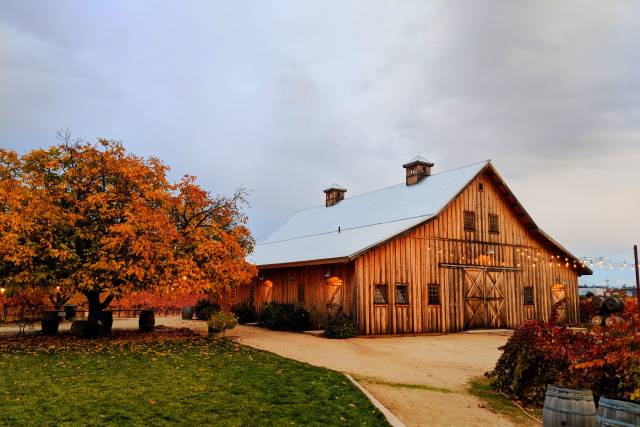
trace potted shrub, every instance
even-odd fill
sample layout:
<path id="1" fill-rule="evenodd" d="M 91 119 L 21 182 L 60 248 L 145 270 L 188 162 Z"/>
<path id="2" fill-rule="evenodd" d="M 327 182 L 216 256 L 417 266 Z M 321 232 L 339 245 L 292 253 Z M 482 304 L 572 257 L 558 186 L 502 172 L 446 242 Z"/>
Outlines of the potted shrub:
<path id="1" fill-rule="evenodd" d="M 209 336 L 214 337 L 222 337 L 227 329 L 232 329 L 236 326 L 238 322 L 237 317 L 233 313 L 226 311 L 218 311 L 211 315 L 208 321 L 208 330 Z"/>

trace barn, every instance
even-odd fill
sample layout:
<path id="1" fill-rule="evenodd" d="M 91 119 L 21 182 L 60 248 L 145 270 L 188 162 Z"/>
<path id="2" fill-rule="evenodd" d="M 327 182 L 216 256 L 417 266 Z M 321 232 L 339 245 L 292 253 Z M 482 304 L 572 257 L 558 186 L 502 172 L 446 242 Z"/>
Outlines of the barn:
<path id="1" fill-rule="evenodd" d="M 513 328 L 529 319 L 548 320 L 553 310 L 562 319 L 573 323 L 578 320 L 578 276 L 592 273 L 575 256 L 539 228 L 509 188 L 489 160 L 433 174 L 433 163 L 419 156 L 403 165 L 404 183 L 346 198 L 347 189 L 335 183 L 324 190 L 324 204 L 296 212 L 266 240 L 257 244 L 251 260 L 257 265 L 259 273 L 252 282 L 235 290 L 234 301 L 251 303 L 259 314 L 261 307 L 269 301 L 291 302 L 303 305 L 311 312 L 314 328 L 323 328 L 328 315 L 341 312 L 352 318 L 360 335 L 375 335 L 450 332 L 476 328 Z"/>

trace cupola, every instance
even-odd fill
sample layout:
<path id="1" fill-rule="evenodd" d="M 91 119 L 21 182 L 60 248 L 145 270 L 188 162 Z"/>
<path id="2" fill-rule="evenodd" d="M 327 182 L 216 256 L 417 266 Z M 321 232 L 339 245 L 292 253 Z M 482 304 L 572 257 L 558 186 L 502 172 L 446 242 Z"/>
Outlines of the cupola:
<path id="1" fill-rule="evenodd" d="M 346 193 L 347 189 L 339 185 L 334 183 L 324 190 L 326 197 L 326 207 L 330 207 L 338 203 L 344 199 L 344 194 Z"/>
<path id="2" fill-rule="evenodd" d="M 406 185 L 408 186 L 413 185 L 419 183 L 423 179 L 431 175 L 431 169 L 434 165 L 433 163 L 424 158 L 420 156 L 416 156 L 402 166 L 406 171 Z"/>

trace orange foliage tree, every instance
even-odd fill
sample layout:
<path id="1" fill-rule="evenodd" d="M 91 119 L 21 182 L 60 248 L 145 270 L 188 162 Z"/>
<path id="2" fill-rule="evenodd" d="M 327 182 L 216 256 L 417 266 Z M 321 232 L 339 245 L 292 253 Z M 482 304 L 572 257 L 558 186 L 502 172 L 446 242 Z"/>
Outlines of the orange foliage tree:
<path id="1" fill-rule="evenodd" d="M 116 298 L 129 292 L 160 289 L 178 286 L 181 290 L 218 291 L 250 279 L 256 268 L 244 260 L 253 247 L 253 240 L 245 224 L 244 193 L 241 189 L 231 197 L 212 197 L 189 177 L 174 185 L 166 177 L 167 167 L 158 159 L 133 156 L 117 141 L 101 140 L 96 144 L 66 140 L 56 146 L 34 150 L 22 156 L 7 150 L 0 150 L 0 279 L 6 288 L 34 287 L 45 288 L 60 287 L 68 292 L 79 292 L 87 298 L 90 321 L 99 321 L 103 310 Z"/>

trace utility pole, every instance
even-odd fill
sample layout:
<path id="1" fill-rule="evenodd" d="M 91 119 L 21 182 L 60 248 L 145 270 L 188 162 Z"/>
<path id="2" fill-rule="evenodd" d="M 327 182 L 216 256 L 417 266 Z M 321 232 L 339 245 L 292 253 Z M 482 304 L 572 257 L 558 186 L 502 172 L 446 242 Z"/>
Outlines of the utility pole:
<path id="1" fill-rule="evenodd" d="M 635 262 L 634 269 L 635 267 L 636 288 L 636 296 L 638 304 L 638 309 L 640 312 L 640 269 L 638 257 L 638 246 L 634 244 L 634 256 Z"/>

